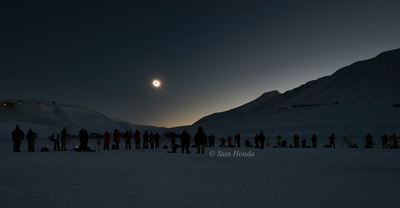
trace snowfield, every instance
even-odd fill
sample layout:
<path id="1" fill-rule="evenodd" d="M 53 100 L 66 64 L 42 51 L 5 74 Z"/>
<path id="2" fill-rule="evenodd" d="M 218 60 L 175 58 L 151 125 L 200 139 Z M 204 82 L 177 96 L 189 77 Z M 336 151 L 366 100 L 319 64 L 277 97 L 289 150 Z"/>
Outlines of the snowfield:
<path id="1" fill-rule="evenodd" d="M 95 152 L 78 152 L 72 151 L 54 152 L 52 142 L 42 139 L 37 142 L 38 147 L 48 147 L 51 152 L 27 152 L 27 141 L 23 141 L 20 153 L 12 153 L 12 141 L 2 139 L 0 143 L 1 182 L 0 187 L 0 207 L 393 207 L 400 203 L 399 175 L 400 171 L 400 149 L 375 149 L 324 148 L 274 148 L 268 147 L 263 150 L 254 148 L 230 148 L 216 147 L 206 148 L 206 154 L 195 154 L 196 148 L 191 148 L 192 154 L 181 154 L 179 148 L 177 154 L 168 154 L 166 149 L 127 150 L 123 147 L 119 150 L 99 151 L 98 145 Z M 89 145 L 93 150 L 96 141 L 91 139 Z M 239 151 L 241 155 L 250 155 L 240 157 L 234 156 L 235 151 Z M 78 145 L 76 138 L 73 144 Z M 340 146 L 337 140 L 336 147 Z"/>

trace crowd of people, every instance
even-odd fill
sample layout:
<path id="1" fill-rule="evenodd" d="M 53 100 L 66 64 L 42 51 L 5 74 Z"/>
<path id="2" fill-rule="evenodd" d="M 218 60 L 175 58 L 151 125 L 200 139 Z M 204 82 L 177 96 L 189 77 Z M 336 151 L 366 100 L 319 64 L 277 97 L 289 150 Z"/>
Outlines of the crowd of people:
<path id="1" fill-rule="evenodd" d="M 135 141 L 135 149 L 159 149 L 161 140 L 163 140 L 163 135 L 156 133 L 145 131 L 143 135 L 138 129 L 133 133 L 131 130 L 121 133 L 116 128 L 113 133 L 107 132 L 104 133 L 104 139 L 97 138 L 98 146 L 104 141 L 103 150 L 110 150 L 110 144 L 112 149 L 117 150 L 121 149 L 119 144 L 123 139 L 125 142 L 125 149 L 132 149 L 131 140 Z M 220 147 L 251 147 L 263 149 L 270 146 L 268 138 L 264 134 L 262 130 L 260 133 L 255 135 L 254 140 L 254 147 L 248 138 L 242 145 L 240 134 L 235 134 L 233 139 L 230 134 L 227 139 L 220 137 Z M 177 148 L 181 148 L 181 152 L 190 153 L 189 149 L 192 137 L 185 129 L 180 135 L 173 133 L 169 136 L 170 146 L 175 154 Z M 197 147 L 197 154 L 204 153 L 204 147 L 215 147 L 215 138 L 214 134 L 207 136 L 204 132 L 202 127 L 198 127 L 197 132 L 194 136 L 194 147 Z M 368 134 L 364 137 L 364 141 L 361 147 L 365 142 L 364 148 L 372 148 L 382 143 L 382 148 L 388 148 L 388 142 L 390 148 L 399 148 L 398 144 L 398 137 L 394 134 L 389 136 L 384 134 L 378 144 L 374 143 L 372 134 Z M 54 142 L 54 151 L 60 151 L 60 140 L 61 142 L 61 151 L 67 151 L 67 139 L 69 135 L 66 128 L 63 128 L 60 135 L 57 128 L 48 138 Z M 25 137 L 24 133 L 20 128 L 18 124 L 12 133 L 13 147 L 13 152 L 20 152 L 21 144 Z M 307 146 L 307 140 L 302 138 L 300 146 L 300 138 L 296 133 L 293 137 L 293 142 L 294 146 L 290 145 L 288 147 L 301 148 L 318 148 L 316 134 L 312 135 L 311 140 L 312 146 Z M 73 148 L 77 151 L 93 151 L 88 147 L 89 135 L 86 129 L 79 130 L 79 137 L 80 145 Z M 38 138 L 38 134 L 34 133 L 32 129 L 29 129 L 26 138 L 28 142 L 28 152 L 35 152 L 35 140 Z M 356 148 L 358 147 L 354 140 L 354 136 L 352 135 L 349 137 L 343 137 L 342 144 L 346 145 L 350 148 Z M 287 147 L 288 142 L 279 135 L 276 138 L 276 144 L 272 146 L 275 148 L 282 148 Z M 333 133 L 328 138 L 329 144 L 322 146 L 324 147 L 335 148 L 335 142 L 336 138 Z M 176 137 L 180 137 L 180 145 L 176 144 Z M 169 148 L 165 144 L 162 148 Z M 111 139 L 115 143 L 111 144 Z M 228 146 L 225 145 L 228 140 Z M 141 146 L 142 137 L 143 141 Z"/>

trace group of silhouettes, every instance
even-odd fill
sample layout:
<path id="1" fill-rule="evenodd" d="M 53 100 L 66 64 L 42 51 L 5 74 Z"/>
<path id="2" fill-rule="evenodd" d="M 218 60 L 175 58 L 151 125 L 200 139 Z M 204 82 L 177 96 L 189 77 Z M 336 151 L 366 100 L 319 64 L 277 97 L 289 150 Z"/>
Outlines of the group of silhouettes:
<path id="1" fill-rule="evenodd" d="M 163 140 L 163 135 L 151 132 L 150 135 L 146 130 L 143 136 L 138 129 L 134 133 L 129 130 L 121 134 L 116 128 L 113 133 L 105 132 L 104 137 L 104 145 L 102 146 L 104 150 L 109 150 L 111 145 L 111 149 L 119 150 L 121 141 L 124 140 L 125 144 L 125 149 L 132 149 L 131 144 L 132 139 L 135 143 L 135 149 L 160 149 L 160 140 Z M 234 134 L 234 143 L 232 143 L 233 138 L 229 135 L 226 140 L 220 136 L 220 147 L 251 147 L 263 149 L 269 146 L 269 141 L 262 131 L 254 137 L 255 145 L 253 146 L 248 138 L 242 145 L 240 134 Z M 173 133 L 169 136 L 172 153 L 176 153 L 176 149 L 181 147 L 181 152 L 190 153 L 189 149 L 191 141 L 191 135 L 183 129 L 183 132 L 179 135 Z M 197 147 L 197 153 L 204 153 L 204 147 L 214 147 L 215 137 L 213 134 L 206 136 L 202 127 L 198 127 L 198 130 L 194 137 L 194 147 Z M 69 135 L 64 127 L 60 135 L 57 128 L 48 138 L 54 142 L 54 151 L 60 151 L 60 140 L 61 142 L 61 151 L 67 151 L 67 139 Z M 21 144 L 25 137 L 24 133 L 20 128 L 18 124 L 12 133 L 13 147 L 13 152 L 20 152 Z M 73 148 L 77 151 L 93 151 L 88 146 L 89 136 L 86 129 L 79 130 L 79 137 L 80 145 Z M 317 138 L 314 133 L 311 138 L 312 146 L 307 146 L 306 139 L 300 140 L 299 135 L 295 134 L 293 138 L 293 142 L 294 146 L 289 145 L 289 147 L 317 148 Z M 382 148 L 388 148 L 388 142 L 392 143 L 389 148 L 399 148 L 398 144 L 398 138 L 395 134 L 387 136 L 385 133 L 377 145 L 382 142 Z M 35 152 L 35 141 L 38 137 L 38 134 L 34 133 L 32 129 L 29 129 L 26 138 L 28 142 L 28 152 Z M 358 148 L 357 144 L 355 144 L 353 134 L 349 137 L 343 137 L 342 145 L 346 143 L 349 148 Z M 367 134 L 364 138 L 365 143 L 364 148 L 371 148 L 375 145 L 372 134 Z M 287 142 L 278 134 L 276 144 L 272 146 L 275 148 L 288 147 Z M 331 134 L 329 138 L 329 144 L 322 146 L 324 147 L 335 148 L 335 135 Z M 180 145 L 176 144 L 176 137 L 180 137 Z M 99 137 L 97 141 L 100 147 L 101 141 Z M 141 136 L 144 140 L 141 146 Z M 162 148 L 169 148 L 165 144 Z M 111 144 L 111 137 L 114 142 L 114 144 Z M 228 145 L 225 144 L 228 140 Z"/>

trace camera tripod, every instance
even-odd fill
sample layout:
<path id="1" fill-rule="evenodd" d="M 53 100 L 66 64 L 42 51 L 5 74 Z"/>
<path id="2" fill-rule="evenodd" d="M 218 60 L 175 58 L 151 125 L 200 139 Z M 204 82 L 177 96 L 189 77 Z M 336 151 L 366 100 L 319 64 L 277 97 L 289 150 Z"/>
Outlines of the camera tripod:
<path id="1" fill-rule="evenodd" d="M 96 140 L 94 147 L 94 151 L 96 148 L 97 145 L 99 149 L 99 153 L 101 150 L 101 148 L 103 143 L 101 139 L 99 138 L 97 138 L 97 142 Z"/>

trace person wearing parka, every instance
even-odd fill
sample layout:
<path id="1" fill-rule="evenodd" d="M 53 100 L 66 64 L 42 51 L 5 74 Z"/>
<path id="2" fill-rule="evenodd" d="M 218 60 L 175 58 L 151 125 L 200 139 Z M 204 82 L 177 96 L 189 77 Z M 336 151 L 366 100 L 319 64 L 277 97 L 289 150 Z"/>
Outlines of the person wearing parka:
<path id="1" fill-rule="evenodd" d="M 121 135 L 119 131 L 116 129 L 115 128 L 113 135 L 113 140 L 115 141 L 116 149 L 119 150 L 119 143 L 121 139 Z"/>
<path id="2" fill-rule="evenodd" d="M 140 134 L 139 130 L 136 130 L 133 136 L 135 139 L 135 149 L 140 149 L 140 143 L 141 137 L 140 139 L 141 132 Z"/>
<path id="3" fill-rule="evenodd" d="M 181 144 L 182 148 L 181 152 L 184 153 L 185 148 L 186 149 L 186 153 L 190 153 L 189 149 L 190 141 L 190 135 L 191 134 L 187 133 L 184 129 L 181 135 Z"/>
<path id="4" fill-rule="evenodd" d="M 205 133 L 204 132 L 202 127 L 198 127 L 198 132 L 195 134 L 194 139 L 196 143 L 197 147 L 197 152 L 195 153 L 199 154 L 200 152 L 200 148 L 203 154 L 205 153 L 204 148 L 204 142 L 206 142 L 207 137 Z"/>
<path id="5" fill-rule="evenodd" d="M 20 149 L 22 140 L 23 140 L 25 135 L 23 131 L 20 129 L 19 124 L 18 126 L 17 124 L 15 129 L 12 133 L 12 139 L 14 143 L 13 147 L 13 151 L 16 152 L 21 152 Z"/>
<path id="6" fill-rule="evenodd" d="M 160 147 L 160 140 L 161 136 L 157 133 L 155 133 L 155 148 L 159 149 Z"/>
<path id="7" fill-rule="evenodd" d="M 64 127 L 61 133 L 61 151 L 67 151 L 67 147 L 66 149 L 67 143 L 67 135 L 68 137 L 67 129 Z"/>
<path id="8" fill-rule="evenodd" d="M 35 152 L 35 146 L 34 148 L 35 140 L 37 134 L 34 133 L 32 129 L 29 129 L 29 130 L 26 136 L 28 143 L 28 152 Z"/>
<path id="9" fill-rule="evenodd" d="M 124 135 L 125 143 L 125 149 L 131 149 L 131 144 L 132 132 L 129 130 L 128 129 Z"/>
<path id="10" fill-rule="evenodd" d="M 228 141 L 228 146 L 231 147 L 232 145 L 232 138 L 230 134 L 227 139 Z"/>
<path id="11" fill-rule="evenodd" d="M 111 138 L 111 134 L 109 132 L 105 132 L 104 137 L 104 144 L 103 149 L 106 150 L 106 149 L 109 150 L 109 147 Z"/>
<path id="12" fill-rule="evenodd" d="M 143 135 L 143 149 L 148 149 L 148 147 L 149 135 L 147 131 L 145 131 L 145 133 Z"/>
<path id="13" fill-rule="evenodd" d="M 89 138 L 89 136 L 86 129 L 81 129 L 79 132 L 80 148 L 79 146 L 80 151 L 85 151 L 87 150 L 87 146 Z"/>

